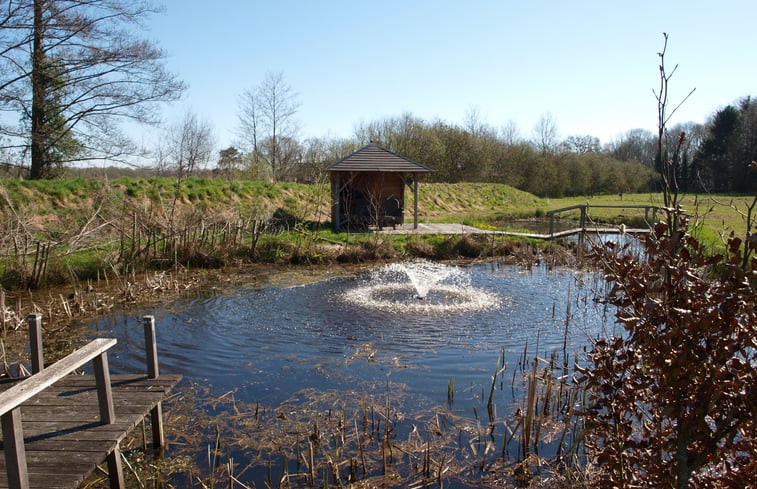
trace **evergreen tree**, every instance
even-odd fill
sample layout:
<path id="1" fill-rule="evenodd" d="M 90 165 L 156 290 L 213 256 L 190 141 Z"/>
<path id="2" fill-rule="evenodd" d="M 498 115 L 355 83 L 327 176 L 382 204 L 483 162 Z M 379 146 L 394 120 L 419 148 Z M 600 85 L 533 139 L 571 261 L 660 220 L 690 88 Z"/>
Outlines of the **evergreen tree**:
<path id="1" fill-rule="evenodd" d="M 716 113 L 709 125 L 707 136 L 696 156 L 697 161 L 695 165 L 699 170 L 699 178 L 705 190 L 716 192 L 729 192 L 735 190 L 736 169 L 738 162 L 734 161 L 736 157 L 735 148 L 738 140 L 739 120 L 740 115 L 737 109 L 730 105 Z"/>

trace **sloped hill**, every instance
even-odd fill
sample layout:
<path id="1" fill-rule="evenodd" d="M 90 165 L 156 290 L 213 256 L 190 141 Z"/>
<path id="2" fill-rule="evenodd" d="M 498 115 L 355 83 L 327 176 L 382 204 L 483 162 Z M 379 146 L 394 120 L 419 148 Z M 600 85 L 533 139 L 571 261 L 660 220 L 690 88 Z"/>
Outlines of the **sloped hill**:
<path id="1" fill-rule="evenodd" d="M 33 223 L 37 231 L 49 226 L 68 226 L 66 222 L 86 220 L 96 213 L 107 219 L 110 214 L 133 210 L 151 213 L 205 213 L 209 215 L 232 212 L 246 218 L 254 215 L 263 218 L 277 211 L 301 220 L 324 222 L 330 219 L 330 189 L 327 182 L 319 185 L 197 178 L 188 178 L 179 182 L 170 178 L 121 178 L 111 181 L 79 179 L 42 181 L 0 180 L 0 213 L 18 217 Z M 459 218 L 466 215 L 482 215 L 498 213 L 517 213 L 525 208 L 531 211 L 543 204 L 543 200 L 533 195 L 505 185 L 485 183 L 465 183 L 451 184 L 422 182 L 419 188 L 419 209 L 422 219 Z M 407 192 L 408 203 L 412 203 L 412 192 Z"/>

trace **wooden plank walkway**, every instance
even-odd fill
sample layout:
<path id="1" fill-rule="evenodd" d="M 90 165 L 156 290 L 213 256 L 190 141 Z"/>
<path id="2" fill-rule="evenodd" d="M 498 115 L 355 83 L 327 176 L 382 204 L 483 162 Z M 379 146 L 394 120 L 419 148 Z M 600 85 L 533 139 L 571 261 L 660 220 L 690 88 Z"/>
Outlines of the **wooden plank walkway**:
<path id="1" fill-rule="evenodd" d="M 101 424 L 95 379 L 94 375 L 70 375 L 21 405 L 22 421 L 30 488 L 75 488 L 117 447 L 119 442 L 146 417 L 155 406 L 170 394 L 171 390 L 181 379 L 180 375 L 163 375 L 155 379 L 150 379 L 145 375 L 111 375 L 111 383 L 115 412 L 115 422 L 111 424 Z M 9 488 L 6 472 L 5 457 L 0 457 L 0 488 Z M 0 392 L 4 391 L 18 381 L 0 383 Z"/>

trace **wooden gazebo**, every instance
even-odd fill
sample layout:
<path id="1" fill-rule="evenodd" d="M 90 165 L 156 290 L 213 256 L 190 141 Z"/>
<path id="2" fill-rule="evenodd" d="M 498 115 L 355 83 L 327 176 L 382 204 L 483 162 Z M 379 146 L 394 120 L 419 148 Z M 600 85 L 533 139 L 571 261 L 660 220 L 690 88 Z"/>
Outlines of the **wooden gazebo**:
<path id="1" fill-rule="evenodd" d="M 332 202 L 332 221 L 335 231 L 346 229 L 357 229 L 375 226 L 379 228 L 390 225 L 404 224 L 405 185 L 412 186 L 414 194 L 414 205 L 413 216 L 415 229 L 418 224 L 418 178 L 420 174 L 432 172 L 431 168 L 411 160 L 376 144 L 371 143 L 325 169 L 330 175 Z"/>

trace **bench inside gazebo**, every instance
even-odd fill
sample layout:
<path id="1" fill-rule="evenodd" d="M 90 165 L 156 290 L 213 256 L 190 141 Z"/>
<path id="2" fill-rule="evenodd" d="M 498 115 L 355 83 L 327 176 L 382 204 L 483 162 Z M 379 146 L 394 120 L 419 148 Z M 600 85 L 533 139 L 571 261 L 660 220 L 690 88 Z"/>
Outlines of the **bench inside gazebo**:
<path id="1" fill-rule="evenodd" d="M 396 226 L 404 224 L 405 196 L 405 187 L 410 186 L 413 190 L 414 199 L 413 218 L 413 229 L 418 227 L 418 183 L 420 174 L 429 173 L 432 169 L 378 145 L 371 143 L 325 169 L 330 175 L 332 200 L 332 222 L 335 231 L 348 230 L 360 230 L 372 227 Z"/>

